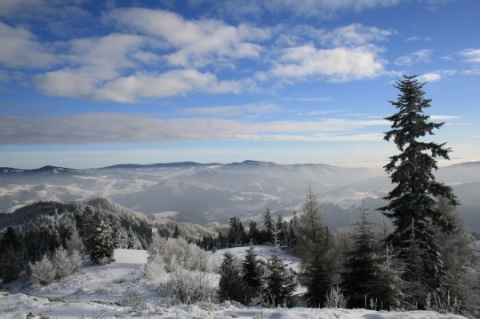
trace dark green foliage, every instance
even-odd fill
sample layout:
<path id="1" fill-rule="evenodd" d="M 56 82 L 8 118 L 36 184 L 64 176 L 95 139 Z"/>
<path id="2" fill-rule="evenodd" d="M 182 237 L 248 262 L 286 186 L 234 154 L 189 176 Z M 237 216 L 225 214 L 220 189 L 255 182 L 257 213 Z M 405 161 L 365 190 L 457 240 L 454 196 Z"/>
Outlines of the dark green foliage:
<path id="1" fill-rule="evenodd" d="M 17 234 L 13 228 L 8 227 L 6 231 L 3 235 L 0 241 L 0 277 L 2 281 L 6 283 L 14 280 L 18 278 L 20 273 L 24 269 L 23 260 L 23 241 L 22 237 Z"/>
<path id="2" fill-rule="evenodd" d="M 232 300 L 244 303 L 246 302 L 246 294 L 245 287 L 243 283 L 241 272 L 241 268 L 235 258 L 231 253 L 227 252 L 224 255 L 220 270 L 221 277 L 219 283 L 219 290 L 218 292 L 220 300 Z"/>
<path id="3" fill-rule="evenodd" d="M 345 264 L 345 271 L 342 275 L 342 288 L 347 298 L 347 305 L 352 308 L 368 307 L 377 309 L 381 308 L 383 309 L 398 308 L 401 302 L 402 296 L 400 289 L 401 283 L 396 271 L 392 268 L 389 257 L 382 253 L 380 247 L 374 238 L 374 234 L 367 220 L 367 210 L 362 206 L 360 222 L 356 224 L 356 228 L 354 236 L 354 245 L 353 250 L 347 253 L 347 261 Z"/>
<path id="4" fill-rule="evenodd" d="M 237 246 L 241 245 L 246 244 L 246 240 L 247 238 L 246 233 L 242 224 L 242 223 L 239 218 L 233 216 L 230 220 L 230 227 L 227 236 L 227 240 L 229 245 Z"/>
<path id="5" fill-rule="evenodd" d="M 264 219 L 264 229 L 265 234 L 264 238 L 264 242 L 272 242 L 273 240 L 274 222 L 269 208 L 267 208 L 265 212 Z"/>
<path id="6" fill-rule="evenodd" d="M 419 83 L 415 76 L 404 76 L 403 80 L 397 82 L 395 87 L 400 91 L 397 101 L 390 102 L 399 111 L 386 119 L 391 122 L 391 130 L 385 133 L 385 140 L 393 139 L 400 153 L 391 157 L 389 163 L 383 168 L 390 174 L 391 182 L 397 185 L 384 199 L 390 203 L 380 209 L 387 216 L 393 220 L 394 231 L 386 240 L 386 244 L 391 245 L 398 253 L 406 268 L 413 267 L 419 267 L 418 272 L 414 278 L 403 278 L 407 280 L 419 280 L 421 285 L 429 292 L 438 292 L 442 285 L 443 277 L 440 249 L 435 241 L 436 231 L 445 232 L 453 231 L 455 225 L 451 219 L 439 212 L 435 204 L 435 198 L 443 197 L 450 205 L 454 206 L 458 204 L 457 200 L 450 187 L 436 181 L 432 172 L 438 168 L 436 158 L 449 159 L 450 149 L 445 148 L 445 144 L 439 144 L 425 141 L 425 136 L 434 134 L 433 130 L 441 127 L 445 123 L 434 123 L 429 121 L 429 116 L 424 113 L 424 109 L 430 107 L 431 100 L 424 98 L 423 84 Z M 420 264 L 412 265 L 412 254 L 419 254 Z"/>
<path id="7" fill-rule="evenodd" d="M 293 293 L 297 284 L 294 272 L 290 269 L 287 268 L 280 256 L 280 247 L 276 245 L 272 254 L 267 263 L 267 274 L 265 278 L 265 289 L 263 295 L 265 304 L 271 306 L 286 306 L 290 307 L 294 306 Z"/>
<path id="8" fill-rule="evenodd" d="M 332 278 L 334 274 L 331 271 L 328 266 L 329 264 L 326 260 L 322 260 L 322 256 L 317 255 L 310 263 L 305 266 L 304 279 L 307 290 L 304 296 L 309 307 L 320 307 L 324 306 L 327 293 L 330 291 L 333 279 Z"/>
<path id="9" fill-rule="evenodd" d="M 297 225 L 295 228 L 297 234 L 295 250 L 300 258 L 304 269 L 302 281 L 307 288 L 305 296 L 308 305 L 315 307 L 323 305 L 325 301 L 326 295 L 329 291 L 334 281 L 335 271 L 334 260 L 333 255 L 334 239 L 324 222 L 322 213 L 319 208 L 319 204 L 311 186 L 309 186 L 306 191 L 304 201 L 302 207 L 302 213 L 296 221 Z"/>
<path id="10" fill-rule="evenodd" d="M 247 251 L 242 265 L 242 271 L 243 275 L 242 280 L 244 284 L 246 291 L 246 299 L 245 301 L 248 305 L 254 298 L 258 296 L 262 290 L 263 284 L 263 270 L 262 266 L 257 258 L 254 247 L 250 247 Z"/>

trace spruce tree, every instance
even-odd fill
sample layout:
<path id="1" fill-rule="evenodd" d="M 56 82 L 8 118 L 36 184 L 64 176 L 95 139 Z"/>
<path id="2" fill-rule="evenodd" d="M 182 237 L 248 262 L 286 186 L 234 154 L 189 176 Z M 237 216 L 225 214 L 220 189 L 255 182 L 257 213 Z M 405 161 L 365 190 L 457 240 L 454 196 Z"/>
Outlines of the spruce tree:
<path id="1" fill-rule="evenodd" d="M 397 185 L 383 198 L 389 202 L 386 206 L 379 208 L 387 216 L 393 220 L 394 232 L 386 238 L 386 244 L 391 245 L 396 250 L 407 268 L 414 265 L 407 265 L 411 258 L 412 249 L 418 249 L 420 260 L 421 273 L 418 278 L 427 291 L 432 292 L 438 291 L 442 284 L 442 263 L 440 253 L 440 249 L 435 241 L 435 231 L 446 232 L 454 229 L 454 222 L 439 212 L 435 204 L 438 197 L 444 197 L 449 204 L 454 206 L 458 204 L 457 200 L 450 187 L 436 181 L 433 170 L 437 170 L 437 158 L 449 159 L 450 149 L 445 147 L 445 143 L 441 144 L 426 141 L 426 135 L 434 135 L 433 131 L 440 128 L 444 123 L 436 123 L 429 121 L 429 116 L 424 113 L 424 109 L 430 107 L 431 100 L 424 98 L 423 83 L 419 83 L 416 76 L 405 76 L 394 86 L 400 91 L 397 101 L 389 102 L 398 109 L 397 113 L 385 119 L 391 122 L 391 130 L 385 133 L 384 139 L 388 141 L 392 139 L 400 153 L 390 157 L 390 162 L 383 168 L 390 176 L 392 183 Z M 413 225 L 415 229 L 415 245 L 413 245 L 412 238 Z"/>
<path id="2" fill-rule="evenodd" d="M 264 240 L 266 242 L 272 242 L 273 240 L 273 238 L 274 222 L 269 208 L 267 208 L 264 217 L 265 237 Z"/>
<path id="3" fill-rule="evenodd" d="M 296 285 L 295 275 L 292 270 L 287 268 L 280 255 L 280 247 L 275 244 L 272 254 L 267 263 L 267 272 L 265 290 L 263 294 L 264 298 L 264 303 L 269 306 L 293 306 L 293 295 Z"/>
<path id="4" fill-rule="evenodd" d="M 348 306 L 352 308 L 366 307 L 365 300 L 374 299 L 380 297 L 373 294 L 373 288 L 376 284 L 377 266 L 379 262 L 378 246 L 374 241 L 374 236 L 367 219 L 367 211 L 362 205 L 360 222 L 356 224 L 356 230 L 354 236 L 354 246 L 353 250 L 347 253 L 347 261 L 345 265 L 346 270 L 342 277 L 342 289 L 347 299 Z"/>
<path id="5" fill-rule="evenodd" d="M 246 302 L 246 298 L 245 287 L 243 284 L 241 273 L 241 269 L 237 263 L 234 255 L 227 251 L 224 255 L 220 269 L 219 292 L 218 290 L 219 297 L 221 301 L 226 300 L 232 300 L 244 303 Z"/>
<path id="6" fill-rule="evenodd" d="M 246 298 L 245 303 L 247 304 L 251 303 L 252 300 L 257 297 L 262 289 L 263 285 L 263 270 L 261 265 L 258 259 L 257 260 L 257 255 L 253 246 L 250 246 L 245 255 L 244 260 L 242 264 L 242 273 L 243 275 L 242 280 L 246 290 Z"/>
<path id="7" fill-rule="evenodd" d="M 23 255 L 24 253 L 22 236 L 16 233 L 16 232 L 12 227 L 8 227 L 0 240 L 0 281 L 5 282 L 9 282 L 18 279 L 19 276 L 24 266 L 23 261 Z"/>

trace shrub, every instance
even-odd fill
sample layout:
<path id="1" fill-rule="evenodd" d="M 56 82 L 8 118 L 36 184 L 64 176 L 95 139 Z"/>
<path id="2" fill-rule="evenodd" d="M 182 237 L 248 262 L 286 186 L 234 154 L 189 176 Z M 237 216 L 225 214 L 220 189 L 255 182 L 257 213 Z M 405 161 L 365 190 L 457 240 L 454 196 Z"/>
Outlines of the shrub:
<path id="1" fill-rule="evenodd" d="M 45 254 L 41 260 L 36 262 L 33 264 L 29 264 L 31 270 L 32 278 L 35 282 L 41 285 L 47 285 L 53 282 L 56 274 L 54 265 Z"/>
<path id="2" fill-rule="evenodd" d="M 165 283 L 160 285 L 159 291 L 162 296 L 169 299 L 174 304 L 182 303 L 187 304 L 191 304 L 199 302 L 212 301 L 216 296 L 216 281 L 209 273 L 194 271 L 189 271 L 185 269 L 178 269 L 170 274 L 169 280 Z"/>

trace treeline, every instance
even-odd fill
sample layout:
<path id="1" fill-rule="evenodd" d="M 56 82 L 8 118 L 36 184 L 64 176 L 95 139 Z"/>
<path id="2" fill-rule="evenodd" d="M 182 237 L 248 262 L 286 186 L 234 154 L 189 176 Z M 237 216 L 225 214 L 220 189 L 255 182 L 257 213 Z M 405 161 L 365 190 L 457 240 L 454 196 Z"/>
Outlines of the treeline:
<path id="1" fill-rule="evenodd" d="M 250 221 L 247 230 L 243 225 L 242 221 L 237 217 L 231 217 L 227 230 L 218 232 L 217 236 L 203 236 L 201 240 L 196 241 L 197 245 L 207 250 L 212 250 L 249 245 L 254 245 L 273 244 L 275 239 L 282 248 L 293 248 L 296 244 L 296 236 L 297 217 L 296 212 L 289 222 L 285 221 L 280 214 L 275 221 L 272 216 L 270 209 L 268 207 L 264 214 L 264 219 L 263 224 L 259 225 L 256 221 Z"/>
<path id="2" fill-rule="evenodd" d="M 368 208 L 360 207 L 358 222 L 347 228 L 340 229 L 337 233 L 332 233 L 326 225 L 315 194 L 312 189 L 308 187 L 300 214 L 287 223 L 287 232 L 281 227 L 274 226 L 270 243 L 279 251 L 281 244 L 280 235 L 291 234 L 293 246 L 284 246 L 301 259 L 301 270 L 296 274 L 281 266 L 278 271 L 269 270 L 267 265 L 256 257 L 253 246 L 248 252 L 243 261 L 239 261 L 229 253 L 225 253 L 221 270 L 219 293 L 220 299 L 233 300 L 247 304 L 254 300 L 263 304 L 288 306 L 298 303 L 313 307 L 333 307 L 366 308 L 378 310 L 410 309 L 425 309 L 458 313 L 470 316 L 479 312 L 478 301 L 480 297 L 480 269 L 471 237 L 463 228 L 460 218 L 452 207 L 443 199 L 438 200 L 436 209 L 447 218 L 454 221 L 457 225 L 454 231 L 448 233 L 436 232 L 435 241 L 441 249 L 439 253 L 442 259 L 442 275 L 439 289 L 434 290 L 421 283 L 424 261 L 418 258 L 422 248 L 411 249 L 407 258 L 403 260 L 402 251 L 387 244 L 385 240 L 391 232 L 392 225 L 383 220 L 375 224 L 368 220 Z M 232 236 L 243 229 L 237 218 L 232 218 L 226 238 L 227 247 L 234 244 L 248 245 L 250 230 L 246 231 L 246 236 Z M 297 283 L 306 287 L 306 293 L 296 296 L 290 287 Z M 266 234 L 270 219 L 268 210 L 265 215 L 267 221 L 259 231 Z M 234 238 L 244 238 L 244 241 L 232 241 Z M 276 280 L 271 279 L 274 273 Z M 415 248 L 415 238 L 412 244 Z"/>
<path id="3" fill-rule="evenodd" d="M 0 224 L 7 226 L 0 235 L 0 278 L 2 283 L 7 283 L 19 278 L 23 274 L 27 276 L 32 276 L 32 271 L 48 272 L 49 263 L 54 264 L 55 259 L 60 260 L 62 254 L 66 254 L 65 258 L 76 260 L 70 267 L 74 269 L 78 268 L 77 255 L 81 258 L 88 256 L 91 261 L 96 264 L 108 263 L 112 261 L 114 248 L 129 248 L 146 249 L 151 241 L 152 235 L 150 226 L 146 221 L 103 199 L 97 199 L 85 204 L 78 202 L 73 203 L 41 202 L 35 203 L 22 208 L 11 214 L 0 214 Z M 41 278 L 46 276 L 37 276 Z"/>

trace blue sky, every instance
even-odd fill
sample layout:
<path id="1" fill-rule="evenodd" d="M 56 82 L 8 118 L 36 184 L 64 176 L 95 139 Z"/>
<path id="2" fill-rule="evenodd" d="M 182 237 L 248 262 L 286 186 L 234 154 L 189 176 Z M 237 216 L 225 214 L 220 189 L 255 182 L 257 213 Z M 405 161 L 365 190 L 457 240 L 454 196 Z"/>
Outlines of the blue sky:
<path id="1" fill-rule="evenodd" d="M 432 104 L 427 111 L 433 121 L 447 123 L 430 140 L 452 147 L 451 162 L 480 161 L 480 18 L 480 0 L 273 0 L 97 1 L 1 0 L 0 7 L 0 167 L 34 168 L 49 164 L 77 168 L 100 167 L 120 163 L 149 163 L 187 161 L 224 163 L 249 159 L 282 163 L 322 163 L 342 165 L 384 165 L 396 151 L 395 146 L 382 139 L 390 124 L 383 119 L 396 111 L 387 101 L 396 99 L 398 93 L 392 84 L 404 74 L 418 75 Z"/>

